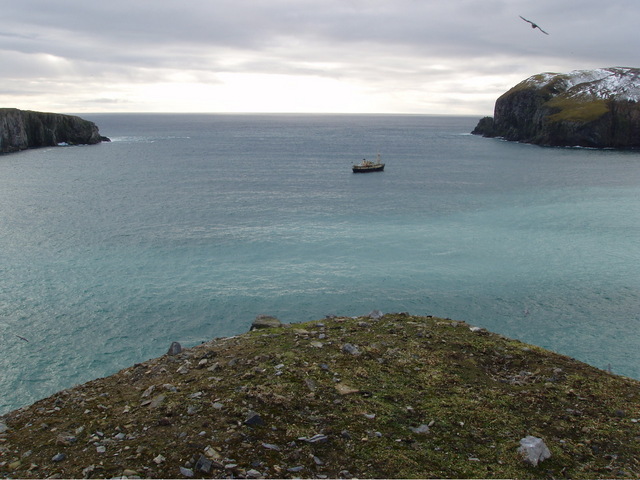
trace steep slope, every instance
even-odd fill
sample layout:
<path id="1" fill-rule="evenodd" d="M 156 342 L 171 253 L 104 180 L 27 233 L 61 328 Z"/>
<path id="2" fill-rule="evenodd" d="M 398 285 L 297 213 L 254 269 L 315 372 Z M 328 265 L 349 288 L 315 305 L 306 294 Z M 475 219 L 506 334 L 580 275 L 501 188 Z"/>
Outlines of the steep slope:
<path id="1" fill-rule="evenodd" d="M 639 148 L 640 142 L 640 68 L 612 67 L 602 69 L 573 71 L 565 74 L 547 73 L 535 75 L 523 81 L 498 98 L 495 105 L 493 120 L 489 117 L 482 119 L 472 133 L 492 137 L 502 137 L 508 140 L 551 146 L 577 146 L 601 148 Z"/>

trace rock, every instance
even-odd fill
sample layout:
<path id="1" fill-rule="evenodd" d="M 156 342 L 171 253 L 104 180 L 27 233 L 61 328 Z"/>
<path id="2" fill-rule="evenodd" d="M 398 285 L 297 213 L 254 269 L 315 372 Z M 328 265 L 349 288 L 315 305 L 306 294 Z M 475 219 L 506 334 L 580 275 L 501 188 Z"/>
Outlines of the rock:
<path id="1" fill-rule="evenodd" d="M 125 469 L 122 474 L 123 477 L 138 477 L 139 475 L 137 471 L 130 469 Z"/>
<path id="2" fill-rule="evenodd" d="M 257 479 L 262 477 L 262 474 L 258 471 L 254 469 L 251 469 L 246 472 L 246 477 L 252 479 Z"/>
<path id="3" fill-rule="evenodd" d="M 180 354 L 182 352 L 182 348 L 179 342 L 172 342 L 166 354 L 172 356 Z"/>
<path id="4" fill-rule="evenodd" d="M 13 108 L 0 108 L 0 153 L 14 152 L 31 148 L 55 146 L 63 143 L 68 145 L 89 144 L 96 144 L 109 139 L 100 135 L 98 128 L 94 123 L 76 116 L 20 110 Z"/>
<path id="5" fill-rule="evenodd" d="M 249 412 L 248 416 L 247 417 L 244 422 L 245 425 L 250 426 L 263 426 L 266 424 L 265 423 L 261 416 L 255 412 Z"/>
<path id="6" fill-rule="evenodd" d="M 146 389 L 141 396 L 143 398 L 149 397 L 153 392 L 155 389 L 155 385 L 152 385 Z"/>
<path id="7" fill-rule="evenodd" d="M 94 471 L 95 471 L 96 467 L 95 465 L 90 465 L 82 470 L 83 477 L 86 478 L 90 478 Z"/>
<path id="8" fill-rule="evenodd" d="M 208 474 L 211 470 L 213 466 L 213 462 L 204 456 L 204 455 L 200 455 L 200 456 L 195 465 L 195 470 L 203 473 Z"/>
<path id="9" fill-rule="evenodd" d="M 410 430 L 417 434 L 424 434 L 429 433 L 430 430 L 429 425 L 423 424 L 417 427 L 411 427 Z"/>
<path id="10" fill-rule="evenodd" d="M 265 448 L 269 450 L 280 451 L 280 447 L 274 444 L 264 443 L 260 444 Z"/>
<path id="11" fill-rule="evenodd" d="M 51 458 L 52 463 L 53 462 L 60 462 L 66 459 L 66 455 L 63 453 L 59 453 L 55 455 Z"/>
<path id="12" fill-rule="evenodd" d="M 181 474 L 186 477 L 191 478 L 195 477 L 194 476 L 194 472 L 190 469 L 185 467 L 180 466 L 180 474 Z"/>
<path id="13" fill-rule="evenodd" d="M 281 327 L 282 325 L 281 321 L 275 317 L 266 315 L 258 315 L 252 324 L 250 330 L 269 328 L 274 328 Z"/>
<path id="14" fill-rule="evenodd" d="M 373 310 L 367 315 L 370 319 L 377 320 L 383 317 L 384 314 L 379 310 Z"/>
<path id="15" fill-rule="evenodd" d="M 359 350 L 356 346 L 350 343 L 347 343 L 343 345 L 341 349 L 343 353 L 347 353 L 353 355 L 360 355 L 361 352 Z"/>
<path id="16" fill-rule="evenodd" d="M 8 430 L 8 428 L 6 424 L 2 422 L 0 422 L 0 434 L 6 433 Z"/>
<path id="17" fill-rule="evenodd" d="M 551 454 L 549 450 L 542 439 L 534 436 L 528 436 L 520 440 L 520 446 L 518 450 L 524 461 L 535 467 L 541 462 L 551 457 Z"/>
<path id="18" fill-rule="evenodd" d="M 154 463 L 158 464 L 159 465 L 163 463 L 166 459 L 163 455 L 159 454 L 153 459 Z"/>
<path id="19" fill-rule="evenodd" d="M 336 383 L 335 387 L 337 391 L 340 395 L 348 395 L 361 392 L 360 391 L 360 390 L 342 383 Z"/>
<path id="20" fill-rule="evenodd" d="M 326 443 L 328 440 L 328 436 L 323 434 L 317 434 L 313 436 L 308 438 L 306 437 L 300 437 L 299 440 L 305 441 L 305 442 L 314 444 L 317 443 Z"/>
<path id="21" fill-rule="evenodd" d="M 166 397 L 164 394 L 159 394 L 154 397 L 149 404 L 149 408 L 156 408 L 158 407 L 165 401 Z"/>
<path id="22" fill-rule="evenodd" d="M 640 68 L 612 67 L 599 69 L 573 71 L 565 74 L 545 73 L 532 76 L 518 84 L 496 100 L 493 119 L 486 117 L 482 118 L 472 133 L 490 137 L 501 137 L 507 140 L 551 146 L 579 146 L 597 148 L 640 148 L 640 136 L 636 135 L 640 128 Z"/>
<path id="23" fill-rule="evenodd" d="M 292 467 L 287 469 L 288 472 L 295 473 L 301 472 L 305 468 L 302 466 L 295 466 L 297 467 Z"/>

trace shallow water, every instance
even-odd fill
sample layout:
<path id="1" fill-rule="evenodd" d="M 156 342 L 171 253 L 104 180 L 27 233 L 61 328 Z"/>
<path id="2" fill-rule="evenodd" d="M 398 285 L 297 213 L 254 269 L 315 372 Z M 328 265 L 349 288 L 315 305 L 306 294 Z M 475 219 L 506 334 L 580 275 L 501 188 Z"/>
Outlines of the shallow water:
<path id="1" fill-rule="evenodd" d="M 211 338 L 245 332 L 257 313 L 273 314 L 287 323 L 318 319 L 328 314 L 361 315 L 375 309 L 450 317 L 548 348 L 624 375 L 640 378 L 638 327 L 640 323 L 640 153 L 631 152 L 543 148 L 468 135 L 478 119 L 469 117 L 320 115 L 111 115 L 88 115 L 113 142 L 91 147 L 59 147 L 0 156 L 0 335 L 4 354 L 0 359 L 0 412 L 19 407 L 62 389 L 165 353 L 174 339 L 189 347 Z M 387 166 L 383 173 L 351 174 L 351 165 L 380 151 Z"/>

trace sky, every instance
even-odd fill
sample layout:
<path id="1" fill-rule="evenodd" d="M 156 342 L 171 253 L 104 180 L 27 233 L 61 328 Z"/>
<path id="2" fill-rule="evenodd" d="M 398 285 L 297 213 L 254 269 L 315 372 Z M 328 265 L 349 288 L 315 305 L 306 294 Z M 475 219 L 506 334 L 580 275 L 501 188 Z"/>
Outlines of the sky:
<path id="1" fill-rule="evenodd" d="M 514 85 L 534 74 L 616 66 L 640 67 L 640 0 L 125 0 L 0 0 L 0 106 L 61 113 L 136 112 L 285 112 L 492 115 L 495 99 Z M 520 15 L 539 24 L 549 35 L 544 34 L 520 19 Z"/>

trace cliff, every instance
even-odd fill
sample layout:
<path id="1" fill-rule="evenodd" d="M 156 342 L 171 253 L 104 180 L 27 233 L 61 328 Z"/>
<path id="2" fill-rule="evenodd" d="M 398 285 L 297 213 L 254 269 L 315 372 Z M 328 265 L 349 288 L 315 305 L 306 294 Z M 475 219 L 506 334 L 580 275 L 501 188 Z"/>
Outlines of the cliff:
<path id="1" fill-rule="evenodd" d="M 495 104 L 494 117 L 483 117 L 472 133 L 490 137 L 501 137 L 508 140 L 551 146 L 578 146 L 598 148 L 640 148 L 640 68 L 611 67 L 602 69 L 573 71 L 565 74 L 547 73 L 535 75 L 523 81 L 498 98 Z"/>
<path id="2" fill-rule="evenodd" d="M 219 338 L 184 351 L 174 341 L 167 354 L 73 388 L 0 417 L 0 477 L 37 478 L 342 478 L 639 478 L 640 474 L 640 382 L 602 371 L 572 359 L 449 319 L 374 312 L 364 318 L 341 317 L 285 326 L 272 318 L 259 318 L 252 331 L 232 338 Z"/>
<path id="3" fill-rule="evenodd" d="M 28 111 L 11 108 L 1 108 L 0 113 L 0 153 L 7 153 L 32 148 L 55 146 L 62 143 L 73 145 L 80 144 L 96 144 L 109 139 L 100 135 L 98 128 L 94 123 L 76 116 Z"/>

